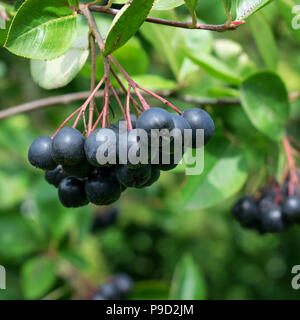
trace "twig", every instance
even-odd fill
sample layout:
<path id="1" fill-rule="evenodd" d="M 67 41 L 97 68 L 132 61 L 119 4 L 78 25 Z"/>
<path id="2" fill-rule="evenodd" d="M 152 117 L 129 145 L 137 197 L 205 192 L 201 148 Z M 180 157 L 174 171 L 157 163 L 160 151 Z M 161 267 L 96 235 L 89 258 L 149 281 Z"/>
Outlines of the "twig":
<path id="1" fill-rule="evenodd" d="M 91 56 L 91 68 L 92 66 L 91 75 L 91 91 L 92 93 L 95 88 L 95 82 L 96 62 L 96 57 L 95 42 L 95 38 L 93 34 L 91 32 L 89 35 L 90 46 Z M 95 101 L 94 97 L 91 99 L 89 113 L 88 133 L 89 134 L 90 134 L 92 127 L 93 121 L 93 117 L 95 106 Z"/>
<path id="2" fill-rule="evenodd" d="M 157 18 L 147 17 L 145 21 L 156 24 L 164 25 L 168 26 L 173 27 L 188 29 L 209 30 L 214 31 L 221 31 L 234 30 L 239 26 L 245 23 L 245 21 L 235 21 L 228 25 L 228 24 L 217 25 L 203 24 L 196 24 L 194 25 L 190 22 L 186 22 L 174 21 L 162 19 Z M 90 5 L 89 8 L 91 11 L 103 13 L 111 15 L 117 15 L 119 11 L 120 10 L 114 9 L 108 9 L 104 6 L 102 6 Z"/>

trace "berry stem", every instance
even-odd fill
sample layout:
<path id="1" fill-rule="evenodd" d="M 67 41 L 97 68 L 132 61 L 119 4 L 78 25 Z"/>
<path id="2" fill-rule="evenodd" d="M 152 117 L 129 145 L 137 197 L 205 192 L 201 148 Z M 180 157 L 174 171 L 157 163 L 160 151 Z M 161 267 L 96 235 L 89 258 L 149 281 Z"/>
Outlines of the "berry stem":
<path id="1" fill-rule="evenodd" d="M 92 67 L 91 74 L 91 91 L 92 93 L 95 88 L 95 79 L 96 59 L 95 40 L 94 34 L 90 32 L 89 34 L 89 38 L 91 54 L 91 63 Z M 91 100 L 90 104 L 89 113 L 88 133 L 88 135 L 89 135 L 92 128 L 93 121 L 93 117 L 95 106 L 95 101 L 94 96 Z"/>
<path id="2" fill-rule="evenodd" d="M 121 102 L 119 97 L 116 91 L 112 85 L 111 84 L 110 88 L 120 108 L 122 115 L 124 119 L 126 118 L 126 114 Z"/>
<path id="3" fill-rule="evenodd" d="M 166 105 L 170 107 L 174 110 L 179 114 L 182 114 L 182 112 L 167 100 L 164 98 L 153 92 L 152 91 L 142 87 L 143 86 L 141 86 L 137 84 L 137 87 L 150 95 L 151 95 L 159 100 Z"/>
<path id="4" fill-rule="evenodd" d="M 105 80 L 106 78 L 105 74 L 102 79 L 100 81 L 96 87 L 90 95 L 84 104 L 80 107 L 80 111 L 73 125 L 73 128 L 77 128 L 76 127 L 82 114 L 82 112 L 84 112 L 89 104 L 91 100 L 99 89 Z"/>
<path id="5" fill-rule="evenodd" d="M 56 136 L 58 132 L 62 129 L 67 122 L 74 116 L 82 109 L 82 106 L 80 107 L 69 116 L 64 120 L 64 121 L 59 127 L 55 133 L 52 137 L 52 139 Z"/>
<path id="6" fill-rule="evenodd" d="M 132 126 L 132 124 L 130 114 L 130 98 L 131 86 L 129 83 L 128 87 L 128 91 L 127 93 L 126 104 L 127 120 L 127 127 L 129 131 L 133 129 Z"/>
<path id="7" fill-rule="evenodd" d="M 293 155 L 293 151 L 289 141 L 287 137 L 284 137 L 283 140 L 283 145 L 287 158 L 289 169 L 291 177 L 289 184 L 289 195 L 293 195 L 294 191 L 294 186 L 298 181 L 298 177 L 297 177 L 295 161 Z"/>

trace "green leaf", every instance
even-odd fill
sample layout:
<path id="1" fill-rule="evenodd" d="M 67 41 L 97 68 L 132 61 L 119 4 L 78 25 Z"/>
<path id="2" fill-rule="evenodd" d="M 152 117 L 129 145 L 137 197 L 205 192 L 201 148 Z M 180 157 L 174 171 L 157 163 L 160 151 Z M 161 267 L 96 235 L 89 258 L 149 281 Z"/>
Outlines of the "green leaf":
<path id="1" fill-rule="evenodd" d="M 48 292 L 54 284 L 56 279 L 55 273 L 56 269 L 53 259 L 45 257 L 37 257 L 30 260 L 25 263 L 22 269 L 22 281 L 24 294 L 27 299 L 36 299 L 41 297 Z"/>
<path id="2" fill-rule="evenodd" d="M 72 6 L 76 8 L 80 7 L 79 6 L 79 0 L 68 0 L 70 6 Z"/>
<path id="3" fill-rule="evenodd" d="M 285 132 L 285 126 L 289 116 L 290 105 L 288 99 L 288 94 L 282 79 L 277 74 L 270 72 L 260 72 L 251 76 L 242 83 L 241 88 L 241 97 L 242 105 L 253 125 L 259 130 L 273 140 L 277 141 L 281 139 Z"/>
<path id="4" fill-rule="evenodd" d="M 205 165 L 204 172 L 198 176 L 188 176 L 186 184 L 182 191 L 183 202 L 188 209 L 201 209 L 211 207 L 225 200 L 238 192 L 245 182 L 247 178 L 246 163 L 244 153 L 242 149 L 230 143 L 225 139 L 215 137 L 206 148 L 205 153 Z"/>
<path id="5" fill-rule="evenodd" d="M 225 9 L 227 13 L 230 13 L 232 5 L 232 0 L 223 0 L 223 4 Z"/>
<path id="6" fill-rule="evenodd" d="M 153 6 L 153 10 L 170 10 L 180 6 L 184 4 L 185 1 L 183 0 L 155 0 L 155 2 Z"/>
<path id="7" fill-rule="evenodd" d="M 299 20 L 300 22 L 299 15 L 299 10 L 297 10 L 297 4 L 300 4 L 294 0 L 277 0 L 278 6 L 281 13 L 289 29 L 293 35 L 298 41 L 300 44 L 300 39 L 299 24 L 300 26 Z"/>
<path id="8" fill-rule="evenodd" d="M 206 284 L 203 276 L 201 272 L 199 267 L 190 255 L 185 255 L 176 267 L 174 275 L 172 280 L 170 292 L 170 300 L 204 300 L 206 297 Z"/>
<path id="9" fill-rule="evenodd" d="M 195 9 L 197 5 L 199 0 L 185 0 L 185 2 L 187 6 L 190 10 L 195 10 Z"/>
<path id="10" fill-rule="evenodd" d="M 186 54 L 189 59 L 190 59 L 196 64 L 206 71 L 211 75 L 214 77 L 226 82 L 237 85 L 241 83 L 242 79 L 231 69 L 225 64 L 224 63 L 213 56 L 208 54 L 202 53 L 200 53 L 196 54 L 186 50 Z"/>
<path id="11" fill-rule="evenodd" d="M 159 90 L 173 90 L 177 88 L 177 84 L 174 80 L 167 79 L 161 76 L 152 74 L 146 74 L 144 75 L 134 76 L 133 78 L 135 82 L 139 83 L 142 86 L 154 91 Z"/>
<path id="12" fill-rule="evenodd" d="M 71 82 L 82 68 L 86 62 L 89 56 L 88 37 L 87 37 L 89 29 L 88 26 L 79 19 L 77 26 L 77 39 L 70 49 L 66 53 L 60 57 L 56 59 L 48 61 L 32 60 L 30 64 L 31 74 L 34 81 L 41 87 L 45 89 L 53 89 L 62 87 L 66 85 Z"/>
<path id="13" fill-rule="evenodd" d="M 106 56 L 119 48 L 125 44 L 138 30 L 143 23 L 150 11 L 153 5 L 154 0 L 132 0 L 131 2 L 123 6 L 122 8 L 116 16 L 112 24 L 105 42 L 104 55 Z"/>
<path id="14" fill-rule="evenodd" d="M 28 0 L 20 7 L 11 24 L 5 46 L 11 53 L 28 58 L 40 60 L 49 59 L 54 59 L 65 53 L 71 46 L 76 38 L 76 15 L 66 4 L 66 0 Z"/>
<path id="15" fill-rule="evenodd" d="M 148 23 L 144 24 L 140 30 L 145 38 L 149 41 L 160 54 L 161 57 L 167 61 L 176 79 L 178 79 L 181 65 L 183 60 L 182 54 L 179 48 L 179 43 L 183 42 L 181 30 L 174 28 L 169 28 L 164 26 Z M 173 12 L 165 11 L 161 11 L 160 12 L 156 12 L 151 15 L 158 18 L 167 19 L 173 19 L 174 17 Z"/>
<path id="16" fill-rule="evenodd" d="M 25 219 L 13 216 L 15 217 L 1 217 L 0 230 L 0 256 L 10 258 L 19 258 L 27 255 L 31 253 L 37 249 L 38 244 L 32 233 L 32 231 Z"/>
<path id="17" fill-rule="evenodd" d="M 258 12 L 250 21 L 250 25 L 253 36 L 260 53 L 267 67 L 275 71 L 277 67 L 278 57 L 278 52 L 275 39 L 271 28 L 268 22 L 262 14 Z"/>
<path id="18" fill-rule="evenodd" d="M 236 20 L 243 20 L 247 18 L 274 0 L 236 0 Z"/>

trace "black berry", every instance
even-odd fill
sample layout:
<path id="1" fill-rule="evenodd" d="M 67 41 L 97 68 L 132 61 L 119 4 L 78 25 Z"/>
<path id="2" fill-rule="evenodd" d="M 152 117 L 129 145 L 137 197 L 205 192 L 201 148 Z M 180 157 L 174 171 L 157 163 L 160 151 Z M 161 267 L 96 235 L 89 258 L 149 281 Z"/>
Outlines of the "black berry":
<path id="1" fill-rule="evenodd" d="M 116 201 L 120 198 L 121 192 L 121 188 L 120 184 L 115 176 L 111 174 L 98 173 L 93 175 L 86 181 L 85 188 L 86 194 L 89 201 L 94 204 L 99 205 L 108 205 Z"/>
<path id="2" fill-rule="evenodd" d="M 85 157 L 84 154 L 84 144 L 85 140 L 82 134 L 76 129 L 69 127 L 65 127 L 59 131 L 53 140 L 52 147 L 52 156 L 55 161 L 60 164 L 65 165 L 74 165 L 79 163 L 83 161 Z"/>
<path id="3" fill-rule="evenodd" d="M 299 222 L 300 220 L 300 198 L 299 198 L 295 196 L 290 196 L 284 201 L 282 209 L 283 209 L 283 213 L 286 220 L 290 222 Z"/>
<path id="4" fill-rule="evenodd" d="M 80 207 L 88 204 L 89 200 L 88 202 L 85 192 L 84 183 L 85 182 L 78 179 L 70 177 L 67 177 L 61 181 L 58 191 L 59 198 L 61 202 L 65 207 L 72 208 Z"/>
<path id="5" fill-rule="evenodd" d="M 152 171 L 151 165 L 143 165 L 139 168 L 135 169 L 131 169 L 129 168 L 125 165 L 121 165 L 116 168 L 116 176 L 119 182 L 123 185 L 127 187 L 131 187 L 140 188 L 148 182 L 151 177 L 151 169 Z"/>
<path id="6" fill-rule="evenodd" d="M 58 187 L 60 183 L 63 179 L 67 177 L 68 176 L 64 173 L 61 165 L 58 165 L 55 169 L 48 171 L 45 174 L 45 180 L 50 184 L 56 186 L 54 187 Z"/>
<path id="7" fill-rule="evenodd" d="M 191 146 L 194 148 L 202 147 L 198 140 L 197 142 L 196 135 L 196 130 L 199 129 L 203 129 L 204 131 L 204 144 L 207 144 L 212 137 L 215 129 L 214 123 L 212 119 L 209 114 L 205 111 L 199 108 L 192 108 L 184 111 L 182 115 L 187 121 L 191 127 L 192 129 L 192 142 Z"/>
<path id="8" fill-rule="evenodd" d="M 52 141 L 51 137 L 47 136 L 42 136 L 34 140 L 29 149 L 28 155 L 28 159 L 31 164 L 36 167 L 45 170 L 52 170 L 56 168 L 57 164 L 54 160 L 52 156 Z"/>

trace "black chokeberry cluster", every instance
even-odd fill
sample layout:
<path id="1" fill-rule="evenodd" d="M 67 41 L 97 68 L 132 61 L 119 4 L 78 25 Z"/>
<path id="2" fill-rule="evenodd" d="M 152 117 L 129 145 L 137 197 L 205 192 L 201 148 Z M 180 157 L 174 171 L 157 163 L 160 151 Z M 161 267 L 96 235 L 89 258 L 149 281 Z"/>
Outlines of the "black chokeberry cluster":
<path id="1" fill-rule="evenodd" d="M 284 231 L 293 224 L 300 224 L 300 190 L 298 184 L 296 184 L 290 189 L 290 182 L 286 181 L 283 185 L 279 185 L 273 182 L 271 186 L 266 186 L 262 188 L 258 194 L 254 196 L 248 195 L 243 196 L 234 206 L 232 210 L 234 217 L 244 228 L 257 230 L 260 234 L 271 233 L 278 233 Z"/>
<path id="2" fill-rule="evenodd" d="M 180 115 L 170 113 L 160 108 L 150 108 L 142 113 L 137 120 L 134 114 L 130 116 L 131 128 L 122 133 L 119 129 L 121 119 L 109 128 L 100 128 L 91 133 L 86 139 L 80 131 L 72 127 L 64 127 L 52 138 L 48 136 L 38 137 L 29 148 L 28 159 L 32 165 L 46 171 L 45 176 L 46 181 L 58 188 L 58 195 L 61 202 L 65 207 L 77 207 L 84 206 L 90 203 L 97 205 L 109 205 L 118 200 L 122 192 L 128 187 L 141 188 L 148 187 L 159 179 L 161 170 L 166 171 L 174 169 L 181 160 L 174 156 L 176 137 L 164 133 L 164 129 L 168 133 L 175 129 L 175 134 L 183 135 L 188 128 L 192 132 L 188 147 L 193 148 L 201 147 L 198 141 L 196 131 L 200 129 L 204 130 L 204 145 L 210 140 L 214 132 L 214 122 L 206 111 L 198 108 L 188 109 Z M 159 131 L 159 142 L 158 151 L 154 157 L 150 151 L 145 162 L 141 161 L 142 157 L 139 153 L 145 141 L 140 138 L 139 130 L 146 134 L 147 148 L 151 149 L 151 143 Z M 141 156 L 137 162 L 132 161 L 122 162 L 122 154 L 119 150 L 124 150 L 127 160 L 134 149 L 137 156 Z M 169 145 L 168 162 L 165 162 L 164 145 Z M 182 135 L 181 145 L 186 142 Z M 155 157 L 157 162 L 152 162 Z M 102 156 L 98 157 L 100 152 Z"/>
<path id="3" fill-rule="evenodd" d="M 131 278 L 131 277 L 126 274 L 122 273 L 118 274 L 117 274 L 111 278 L 108 282 L 104 283 L 94 295 L 91 300 L 118 300 L 126 298 L 131 291 L 133 287 L 133 282 Z"/>

